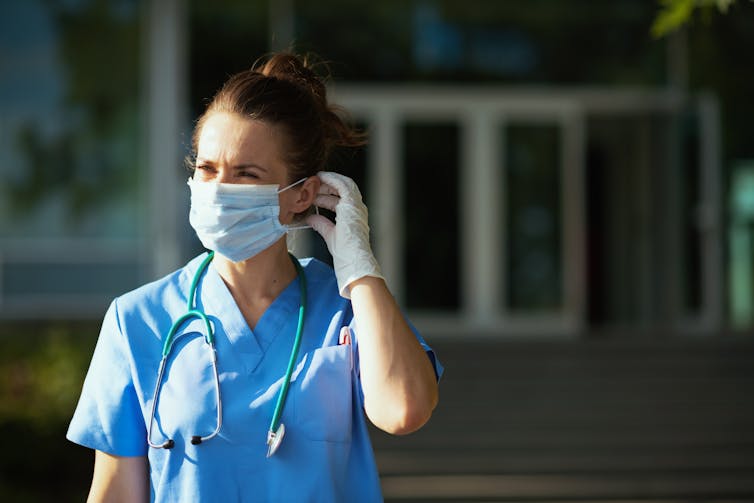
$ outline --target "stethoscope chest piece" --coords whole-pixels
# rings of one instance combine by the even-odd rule
[[[269,430],[267,437],[267,446],[268,444],[267,458],[268,458],[275,454],[280,445],[285,433],[285,427],[283,423],[281,423],[276,431]]]

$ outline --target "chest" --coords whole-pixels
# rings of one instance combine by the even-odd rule
[[[276,331],[258,340],[249,333],[239,338],[230,335],[218,320],[215,325],[216,350],[219,396],[216,389],[212,353],[201,332],[193,325],[177,339],[168,360],[155,411],[155,431],[153,440],[175,439],[175,452],[196,450],[197,456],[221,446],[249,451],[248,456],[265,459],[266,437],[285,378],[291,354],[297,321],[288,316],[289,321],[278,326]],[[353,348],[349,345],[338,345],[336,339],[325,332],[338,330],[337,319],[328,323],[309,323],[302,337],[302,346],[295,360],[286,400],[281,410],[281,419],[286,429],[286,444],[313,441],[330,441],[345,442],[350,439],[357,380],[354,364]],[[193,435],[206,436],[215,429],[219,409],[222,423],[220,434],[205,445],[193,446],[188,442]],[[144,396],[144,414],[147,421],[151,397]],[[143,375],[142,379],[147,383],[151,376]],[[205,449],[212,443],[215,447]]]

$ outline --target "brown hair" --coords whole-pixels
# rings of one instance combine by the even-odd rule
[[[313,175],[324,169],[334,146],[355,147],[366,144],[365,135],[351,127],[341,116],[344,112],[338,107],[328,103],[325,84],[316,74],[306,59],[290,53],[274,53],[260,68],[256,65],[250,69],[231,76],[214,97],[196,124],[192,140],[193,155],[196,155],[198,140],[204,123],[211,114],[219,112],[231,113],[281,127],[286,140],[285,157],[291,182]]]

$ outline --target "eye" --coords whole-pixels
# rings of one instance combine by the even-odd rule
[[[259,177],[256,173],[249,171],[243,171],[239,173],[239,176],[245,178],[259,179]]]
[[[195,167],[194,178],[201,181],[208,181],[216,177],[216,169],[212,166],[205,164],[197,164]]]

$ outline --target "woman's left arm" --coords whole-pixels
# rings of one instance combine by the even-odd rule
[[[434,369],[429,358],[406,321],[382,278],[368,276],[350,283],[350,291],[354,314],[359,331],[358,343],[362,389],[364,393],[365,411],[371,422],[384,431],[394,434],[408,434],[422,427],[429,419],[438,401],[438,386]]]
[[[351,179],[335,173],[323,172],[318,175],[322,183],[315,201],[315,205],[335,211],[336,224],[319,215],[312,215],[307,218],[308,223],[323,236],[332,255],[335,272],[341,295],[351,298],[358,334],[358,341],[361,379],[367,416],[379,428],[394,434],[406,434],[416,430],[426,423],[438,401],[438,387],[434,369],[428,356],[412,331],[388,289],[370,247],[367,211],[357,186]]]

